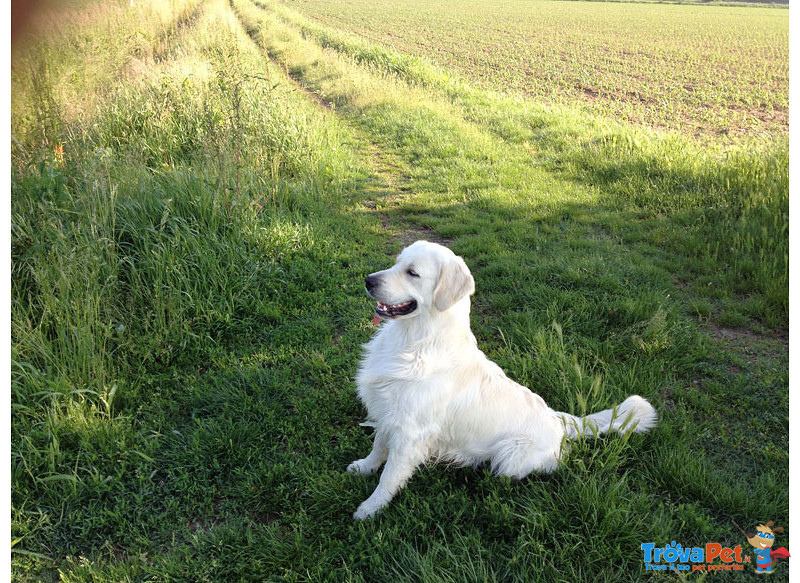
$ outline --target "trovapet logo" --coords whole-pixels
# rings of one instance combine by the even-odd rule
[[[787,548],[772,549],[775,539],[775,533],[784,533],[783,527],[773,527],[773,520],[766,523],[757,525],[755,533],[747,533],[734,522],[733,523],[753,548],[743,550],[742,546],[728,547],[718,543],[707,543],[703,546],[685,547],[675,541],[662,547],[658,547],[653,543],[642,543],[641,547],[645,569],[649,571],[743,571],[747,564],[755,563],[755,572],[761,574],[773,573],[773,562],[779,558],[787,559],[791,557]],[[751,558],[751,553],[755,553],[755,561]]]
[[[744,569],[744,563],[750,563],[750,557],[744,554],[740,544],[732,548],[723,546],[718,543],[708,543],[702,547],[684,547],[679,543],[673,542],[663,547],[656,547],[654,543],[643,543],[640,548],[643,552],[643,557],[646,570],[651,571],[665,570],[680,571],[701,571],[724,570],[735,571]]]

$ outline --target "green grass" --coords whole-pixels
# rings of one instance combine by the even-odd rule
[[[491,93],[432,63],[307,21],[280,5],[213,1],[86,5],[28,42],[13,62],[12,262],[12,570],[18,581],[505,580],[535,581],[642,580],[641,542],[742,543],[729,520],[748,528],[767,519],[788,527],[788,424],[787,283],[788,159],[783,141],[725,150]],[[350,516],[377,481],[345,474],[345,466],[368,451],[370,440],[353,382],[361,344],[369,338],[372,305],[363,292],[363,275],[386,266],[403,244],[418,237],[444,241],[467,260],[477,280],[473,325],[481,347],[515,379],[539,393],[555,408],[575,413],[606,407],[635,392],[655,403],[662,422],[652,434],[577,443],[558,472],[517,482],[493,477],[484,469],[424,467],[377,520],[355,524]]]

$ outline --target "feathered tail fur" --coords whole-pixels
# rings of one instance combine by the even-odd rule
[[[560,413],[565,425],[569,438],[575,438],[581,435],[592,437],[611,431],[623,433],[634,432],[646,432],[655,426],[657,422],[657,413],[647,400],[637,395],[632,395],[623,401],[619,406],[582,417],[578,417],[567,413]]]

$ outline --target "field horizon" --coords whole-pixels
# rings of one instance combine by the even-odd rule
[[[730,521],[750,530],[769,519],[786,528],[775,546],[788,546],[788,90],[782,28],[788,12],[781,8],[716,7],[750,19],[735,51],[724,39],[736,31],[722,18],[686,24],[684,10],[710,7],[610,4],[597,8],[594,31],[586,28],[589,3],[520,2],[504,11],[481,0],[468,10],[457,0],[418,12],[419,1],[369,11],[367,2],[243,0],[172,0],[100,2],[77,0],[42,15],[14,50],[12,65],[12,493],[12,580],[19,581],[639,581],[656,576],[644,566],[642,543],[749,547]],[[480,348],[513,379],[539,393],[552,408],[578,414],[611,407],[632,393],[647,397],[659,412],[659,425],[649,434],[575,441],[557,472],[516,481],[492,476],[488,469],[428,465],[417,472],[396,500],[371,521],[353,522],[352,513],[378,480],[346,474],[347,464],[367,453],[372,439],[352,381],[375,307],[363,291],[363,275],[388,267],[399,249],[419,238],[444,243],[465,259],[476,280],[471,322]],[[657,45],[647,40],[654,9],[688,40]],[[540,65],[526,78],[552,90],[520,89],[519,58]],[[509,34],[476,34],[475,10]],[[715,578],[757,580],[750,562]],[[548,19],[556,35],[521,44],[513,39],[532,37]],[[633,28],[643,49],[618,60]],[[673,573],[666,580],[704,580],[708,573]],[[778,561],[772,578],[788,581],[788,564]],[[690,97],[671,86],[696,83]],[[748,55],[747,64],[729,65],[734,55]],[[599,88],[589,104],[584,87]],[[536,4],[546,19],[524,10]]]

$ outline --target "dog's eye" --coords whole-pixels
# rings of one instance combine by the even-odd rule
[[[412,277],[419,277],[419,274],[412,270],[413,269],[408,269],[407,272],[408,275]]]

